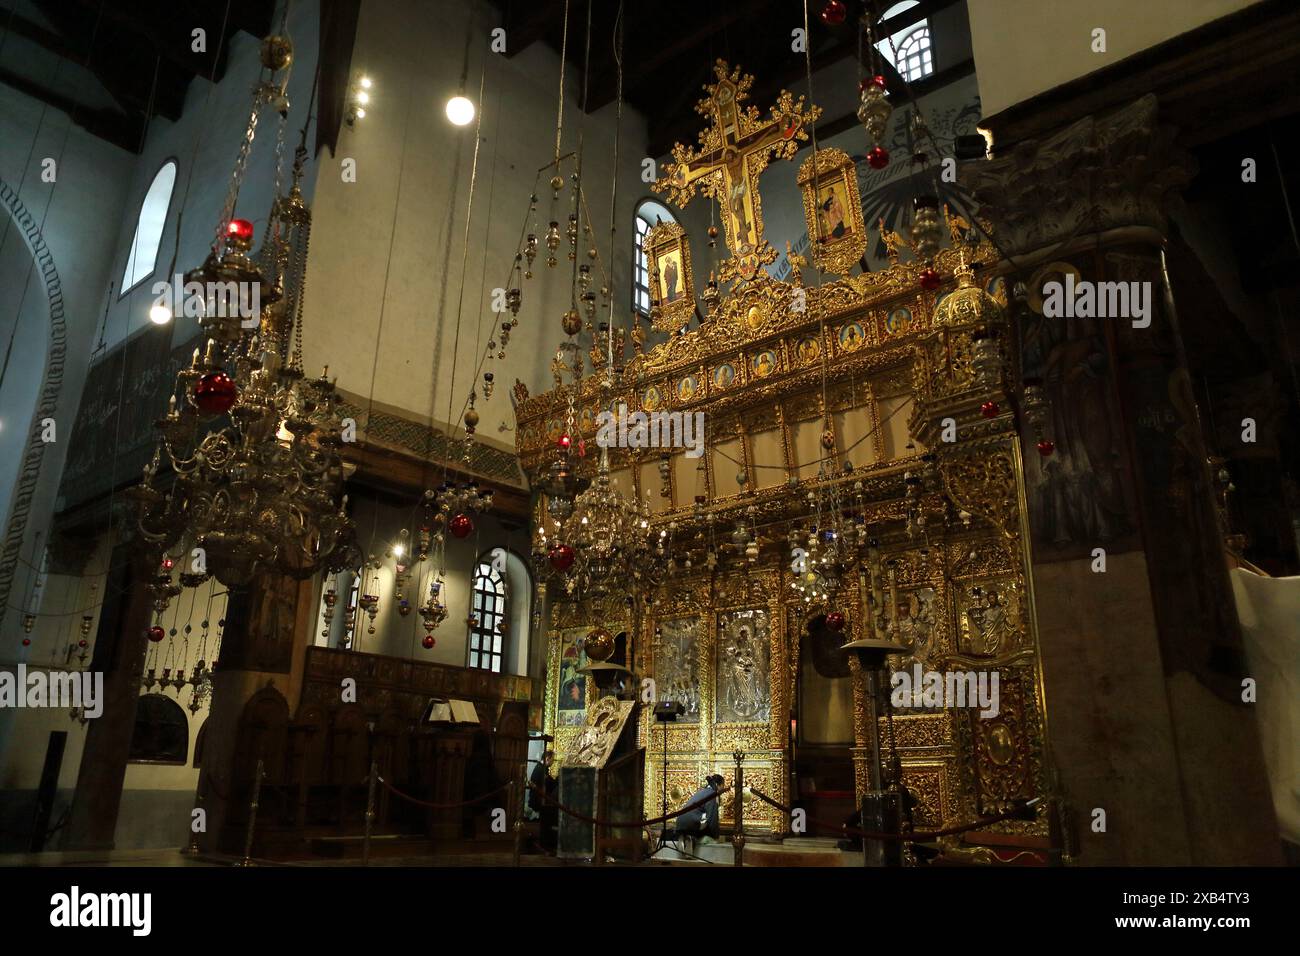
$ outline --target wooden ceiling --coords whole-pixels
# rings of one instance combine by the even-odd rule
[[[240,29],[260,38],[270,31],[274,4],[267,0],[26,0],[5,0],[0,9],[0,81],[63,112],[88,131],[133,153],[138,152],[147,120],[154,115],[179,120],[190,81],[197,76],[222,79],[231,37]],[[87,71],[112,101],[107,107],[92,85],[78,87]],[[193,29],[205,29],[206,51],[193,52]]]
[[[719,56],[757,76],[750,101],[765,110],[782,88],[797,89],[797,81],[806,75],[805,57],[792,51],[792,30],[803,27],[804,7],[801,0],[623,0],[623,97],[649,120],[649,155],[665,155],[675,142],[694,143],[700,122],[692,107],[702,95],[702,86],[713,80],[712,65]],[[569,0],[567,61],[587,90],[586,112],[593,112],[613,102],[618,92],[613,37],[619,3],[614,0]],[[514,56],[540,41],[559,54],[564,36],[565,0],[493,0],[507,33],[507,55]],[[848,16],[840,26],[827,26],[819,17],[826,0],[807,0],[813,71],[859,54],[859,18],[866,12],[883,12],[893,0],[845,0]],[[878,36],[887,35],[962,0],[926,0],[880,25]],[[589,3],[591,26],[589,62],[586,43]],[[901,80],[889,69],[891,87],[901,90]]]

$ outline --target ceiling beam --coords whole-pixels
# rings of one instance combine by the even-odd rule
[[[159,0],[132,0],[131,4],[120,5],[102,0],[67,0],[85,12],[91,23],[100,15],[150,43],[154,51],[167,61],[184,70],[192,76],[213,77],[219,82],[223,77],[228,59],[229,41],[220,34],[223,16],[216,13],[211,23],[203,21],[184,23],[176,19],[173,4]],[[233,34],[247,18],[241,4],[232,2],[230,20],[226,28],[227,34]],[[192,30],[202,27],[206,33],[206,50],[202,53],[192,52]]]
[[[39,45],[47,51],[92,73],[124,113],[146,114],[149,106],[147,94],[129,87],[123,79],[119,69],[107,63],[94,61],[93,50],[88,48],[88,38],[72,37],[66,29],[62,34],[51,31],[35,23],[14,16],[8,25],[11,32]],[[183,100],[183,92],[178,96],[170,92],[170,85],[160,83],[154,102],[154,112],[162,114],[174,121],[179,119]],[[37,7],[64,30],[64,25],[60,19],[66,8],[46,0],[38,0]],[[149,67],[147,83],[151,81],[153,69]],[[136,76],[142,75],[140,71],[132,69],[131,73]],[[117,50],[115,54],[120,56],[123,51]]]
[[[512,58],[543,38],[552,22],[563,22],[558,0],[502,0],[497,5],[502,14],[506,31],[506,58]],[[522,7],[527,13],[518,17],[516,11]],[[571,8],[570,25],[571,30],[573,18]]]
[[[115,113],[89,109],[65,96],[42,86],[21,75],[0,66],[0,83],[47,104],[67,114],[74,123],[93,135],[132,153],[138,153],[142,128],[139,119]]]
[[[688,55],[733,24],[759,15],[777,0],[751,0],[747,3],[733,2],[723,13],[703,20],[697,28],[660,47],[645,57],[633,59],[630,63],[625,57],[625,90],[640,79],[650,76],[677,58]],[[588,113],[596,111],[614,100],[617,94],[617,65],[611,53],[601,60],[601,69],[594,75],[591,88],[594,92],[587,109]],[[712,60],[707,66],[711,70]]]

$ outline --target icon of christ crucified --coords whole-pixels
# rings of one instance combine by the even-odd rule
[[[796,154],[798,141],[808,139],[803,127],[816,120],[821,111],[815,107],[804,110],[802,99],[796,102],[790,93],[782,91],[769,119],[761,119],[755,106],[741,107],[754,80],[719,60],[714,69],[719,81],[706,88],[710,96],[701,101],[697,109],[713,118],[713,127],[701,137],[706,149],[698,153],[678,144],[673,151],[675,162],[669,169],[667,179],[656,186],[657,191],[670,193],[673,203],[684,206],[693,196],[698,184],[721,205],[727,244],[734,258],[722,269],[744,279],[752,278],[761,264],[774,261],[777,253],[764,241],[760,201],[754,188],[772,156],[789,160]]]

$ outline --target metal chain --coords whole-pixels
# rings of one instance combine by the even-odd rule
[[[262,84],[256,91],[248,122],[233,171],[221,218],[218,223],[214,246],[214,250],[219,254],[224,252],[229,224],[234,217],[234,213],[247,161],[251,151],[260,112],[266,93],[266,87]]]

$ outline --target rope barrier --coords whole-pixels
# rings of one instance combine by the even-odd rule
[[[541,789],[529,782],[527,787],[540,796],[543,802],[553,806],[570,816],[584,823],[618,829],[641,828],[665,822],[705,805],[733,788],[728,786],[681,809],[662,816],[634,821],[616,821],[587,816],[576,810],[560,803],[546,795]]]
[[[1024,809],[1018,808],[998,815],[987,817],[971,822],[933,831],[917,831],[910,834],[867,831],[807,816],[808,821],[822,827],[840,830],[849,835],[875,840],[913,842],[930,842],[940,837],[970,831],[1015,817]],[[793,810],[754,788],[749,788],[751,793],[764,802],[788,815]]]
[[[421,800],[403,792],[394,787],[380,775],[377,779],[385,788],[395,795],[413,804],[432,809],[451,809],[468,806],[479,803],[488,798],[507,789],[511,786],[509,782],[477,797],[461,801],[445,803],[437,803]]]

